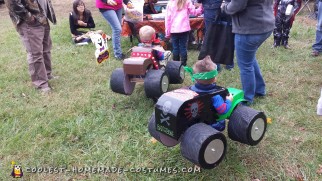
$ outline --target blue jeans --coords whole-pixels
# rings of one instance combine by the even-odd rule
[[[222,1],[223,0],[203,0],[202,3],[202,4],[204,11],[204,17],[205,27],[206,31],[207,29],[211,23],[215,23],[219,14],[221,10],[220,8]]]
[[[241,34],[235,34],[235,46],[237,62],[240,70],[240,74],[242,86],[244,93],[244,99],[252,103],[254,98],[255,94],[262,95],[262,96],[266,94],[265,83],[260,70],[256,57],[256,53],[261,44],[271,35],[272,31],[266,33],[260,34],[247,34],[249,35]]]
[[[315,50],[319,52],[322,52],[322,2],[321,0],[318,4],[318,12],[317,19],[318,21],[316,31],[316,40],[312,47],[314,51]]]
[[[173,47],[172,54],[175,56],[181,56],[181,58],[185,57],[186,59],[187,55],[187,46],[189,34],[189,30],[188,32],[178,33],[171,33],[172,49]]]
[[[122,56],[121,39],[121,33],[122,29],[121,24],[122,13],[122,9],[118,9],[120,10],[111,10],[101,11],[101,13],[105,19],[109,24],[111,26],[112,32],[112,43],[115,57],[120,57]]]

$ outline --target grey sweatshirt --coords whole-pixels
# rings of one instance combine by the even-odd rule
[[[271,31],[275,28],[275,18],[273,14],[273,0],[230,0],[232,1],[225,4],[222,9],[225,13],[232,16],[232,29],[233,33],[242,34],[260,34],[265,33]]]

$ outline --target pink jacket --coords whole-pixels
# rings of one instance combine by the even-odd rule
[[[117,4],[118,5],[112,6],[107,4],[103,2],[101,1],[103,0],[96,0],[96,7],[100,9],[113,10],[118,10],[122,8],[122,0],[114,0]]]
[[[189,15],[192,15],[197,16],[201,14],[203,10],[201,5],[198,9],[195,9],[195,7],[192,3],[191,0],[186,0],[186,3],[182,9],[178,11],[177,8],[177,0],[170,0],[167,5],[166,11],[165,24],[165,36],[169,38],[171,33],[177,33],[186,32],[191,30],[189,19]]]

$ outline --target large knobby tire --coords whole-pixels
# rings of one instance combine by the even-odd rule
[[[198,123],[193,125],[186,130],[182,137],[181,144],[181,154],[187,159],[195,164],[200,166],[202,168],[211,169],[217,166],[223,159],[226,153],[227,146],[227,142],[225,136],[221,133],[210,126],[206,124],[202,123]]]
[[[110,84],[112,91],[118,93],[127,95],[131,95],[135,87],[136,82],[131,82],[129,76],[124,72],[123,68],[116,68],[112,73],[110,80]]]
[[[164,145],[168,147],[172,147],[178,144],[179,142],[179,141],[168,136],[164,134],[159,132],[156,129],[155,114],[154,111],[150,118],[148,126],[148,130],[151,136],[153,137]]]
[[[262,112],[260,112],[249,107],[241,105],[238,105],[231,115],[229,119],[228,128],[228,136],[233,140],[242,143],[254,146],[258,144],[263,138],[266,131],[267,123],[265,114]]]
[[[148,71],[144,80],[144,85],[145,93],[148,98],[159,98],[163,93],[167,92],[169,85],[169,79],[166,73],[162,70],[156,70],[152,69]]]
[[[180,61],[169,61],[166,66],[165,70],[169,76],[169,80],[170,84],[180,84],[184,81],[185,75],[184,67],[181,63]]]

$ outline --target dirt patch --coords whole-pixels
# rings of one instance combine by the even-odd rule
[[[5,4],[0,4],[0,15],[2,18],[6,16],[8,16],[8,12]]]
[[[317,22],[318,21],[311,18],[307,17],[309,16],[298,15],[297,17],[296,15],[295,21],[300,22],[298,23],[304,26],[315,26]]]

